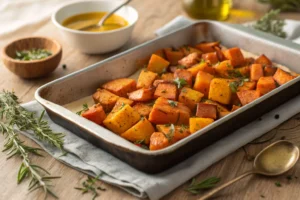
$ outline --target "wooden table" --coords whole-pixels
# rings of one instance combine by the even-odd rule
[[[39,86],[52,80],[83,68],[126,49],[146,41],[155,37],[154,31],[175,17],[183,13],[180,2],[172,0],[135,0],[130,4],[138,10],[140,17],[132,36],[131,40],[127,45],[117,52],[104,55],[91,56],[82,54],[77,50],[70,47],[62,41],[55,27],[51,24],[50,20],[46,23],[25,29],[15,34],[0,38],[0,47],[10,41],[23,36],[36,35],[48,36],[56,39],[63,45],[63,58],[61,64],[66,64],[68,69],[64,70],[60,65],[54,73],[45,78],[33,80],[24,80],[17,77],[11,73],[3,66],[0,67],[0,89],[14,90],[19,97],[24,103],[34,99],[34,92]],[[224,199],[228,200],[235,199],[270,199],[274,200],[289,199],[299,199],[300,193],[299,189],[300,181],[295,178],[289,181],[286,176],[291,175],[300,177],[300,162],[287,175],[283,175],[279,177],[269,178],[258,176],[252,176],[247,178],[219,193],[217,199]],[[90,194],[83,195],[73,187],[79,186],[82,181],[86,179],[86,175],[75,170],[57,161],[46,153],[44,158],[40,158],[32,157],[33,162],[37,163],[48,170],[54,175],[63,176],[55,182],[55,186],[54,190],[61,199],[92,199]],[[20,163],[20,158],[13,158],[7,161],[5,153],[0,153],[0,178],[1,182],[0,191],[0,199],[42,199],[44,192],[39,191],[28,193],[27,188],[27,183],[18,185],[16,181],[17,174]],[[252,163],[245,158],[244,150],[240,149],[213,165],[203,172],[199,174],[196,178],[200,180],[213,176],[221,177],[223,182],[227,181],[246,171],[251,169]],[[262,15],[268,7],[257,4],[255,0],[250,0],[241,2],[237,0],[235,6],[239,8],[244,7],[258,12],[247,18],[238,16],[231,17],[228,21],[238,22],[242,22],[255,19]],[[98,182],[108,190],[101,193],[100,199],[120,200],[121,199],[138,199],[114,186]],[[287,131],[281,131],[277,128],[264,136],[266,138],[276,134],[274,141],[283,137],[300,145],[300,140],[299,129],[295,128]],[[163,198],[164,199],[196,199],[200,196],[195,196],[191,195],[184,190],[189,183],[185,183]],[[247,145],[246,148],[251,155],[255,155],[270,142],[258,145]],[[293,127],[300,123],[300,114],[292,118],[280,126],[286,128]],[[300,14],[287,13],[281,16],[285,18],[300,19]],[[26,138],[22,137],[29,145],[37,146],[35,143]],[[282,187],[275,187],[275,181],[281,182]],[[0,142],[1,147],[3,144],[3,136]]]

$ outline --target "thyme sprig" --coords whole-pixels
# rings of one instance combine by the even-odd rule
[[[186,190],[191,193],[194,194],[199,194],[201,191],[215,187],[216,185],[221,179],[217,177],[211,177],[201,181],[197,182],[195,178],[193,179],[191,184],[190,184]]]
[[[18,135],[11,125],[7,125],[1,122],[0,123],[0,130],[4,136],[5,136],[6,140],[4,144],[4,149],[7,153],[8,159],[15,156],[18,156],[22,158],[22,163],[19,169],[17,179],[18,184],[22,182],[26,177],[30,177],[30,181],[28,190],[33,191],[42,188],[45,193],[45,199],[48,194],[54,197],[58,198],[51,190],[51,180],[54,179],[61,178],[56,176],[50,176],[49,172],[43,168],[37,165],[32,164],[29,158],[30,153],[35,155],[42,156],[40,153],[41,149],[28,146],[24,144],[24,142],[19,139]]]
[[[96,182],[101,175],[101,174],[94,178],[89,176],[88,175],[87,181],[86,179],[83,183],[82,181],[82,187],[75,187],[74,189],[82,191],[82,195],[83,194],[90,192],[93,194],[92,200],[94,200],[98,195],[99,197],[99,192],[98,194],[97,190],[106,191],[106,189],[99,186],[97,188],[96,184],[95,186]]]

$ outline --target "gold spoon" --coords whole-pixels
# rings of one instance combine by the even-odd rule
[[[113,14],[125,5],[132,1],[133,0],[127,0],[125,1],[121,4],[115,8],[111,11],[109,12],[101,18],[101,19],[98,23],[90,25],[88,25],[84,27],[79,28],[78,30],[84,30],[92,28],[98,28],[102,26],[103,26],[104,22]]]
[[[263,149],[256,157],[254,161],[254,166],[252,170],[245,173],[228,182],[223,184],[216,188],[210,191],[198,200],[203,200],[207,199],[216,193],[230,185],[235,182],[251,174],[258,174],[268,176],[275,176],[280,175],[286,172],[292,168],[296,163],[299,157],[299,148],[295,145],[289,141],[281,140],[270,145]]]

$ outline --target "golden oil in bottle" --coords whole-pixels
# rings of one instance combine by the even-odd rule
[[[228,18],[232,2],[232,0],[182,0],[183,6],[183,7],[189,16],[193,18],[200,19],[225,20]]]

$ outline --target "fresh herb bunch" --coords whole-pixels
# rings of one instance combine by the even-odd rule
[[[267,13],[253,25],[253,28],[264,32],[270,33],[274,35],[282,38],[286,38],[286,32],[283,31],[283,28],[285,24],[284,20],[279,19],[278,14],[280,13],[280,9],[276,9],[278,10],[271,10],[271,11]]]
[[[82,183],[82,187],[75,187],[74,189],[82,191],[82,195],[83,194],[90,192],[94,195],[93,196],[92,200],[94,200],[98,195],[99,197],[99,192],[98,194],[97,190],[106,191],[106,189],[98,186],[98,187],[95,186],[96,182],[100,176],[101,174],[97,176],[98,177],[93,178],[89,176],[88,176],[87,180],[86,180]]]
[[[187,81],[185,79],[181,78],[176,77],[178,78],[174,79],[173,83],[174,81],[174,84],[176,84],[179,90],[181,88],[186,85],[187,85]]]
[[[48,57],[53,54],[49,51],[45,49],[32,49],[30,50],[16,51],[16,55],[15,59],[18,60],[26,61],[33,60],[38,60],[43,59]]]
[[[271,8],[279,9],[283,11],[299,11],[300,9],[300,0],[257,0],[261,3],[269,4],[273,7]]]
[[[194,194],[198,194],[203,190],[209,189],[215,187],[216,185],[221,179],[217,177],[211,177],[204,180],[205,181],[196,182],[196,180],[195,178],[193,179],[191,184],[190,184],[186,190],[191,193]]]

